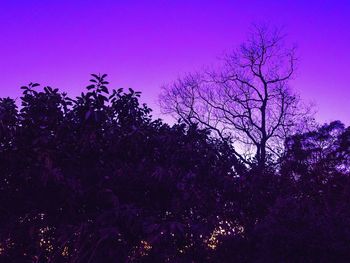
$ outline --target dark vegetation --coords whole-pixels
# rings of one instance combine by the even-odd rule
[[[230,141],[210,136],[209,129],[200,129],[194,123],[170,125],[151,118],[151,111],[146,105],[139,105],[139,92],[107,89],[106,75],[94,75],[87,92],[74,99],[48,86],[41,90],[36,83],[22,88],[21,107],[17,108],[15,101],[9,98],[0,99],[0,262],[347,262],[350,257],[350,130],[338,121],[323,125],[312,131],[287,137],[279,165],[266,163],[263,169],[258,163],[247,166],[235,155]]]

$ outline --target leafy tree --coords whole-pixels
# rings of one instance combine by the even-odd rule
[[[240,197],[249,196],[254,206],[245,201],[240,211],[249,211],[243,218],[255,221],[244,233],[244,235],[222,236],[222,244],[215,252],[213,257],[215,262],[224,262],[228,258],[235,259],[239,262],[346,262],[350,259],[349,246],[350,232],[349,228],[350,216],[349,210],[350,178],[349,166],[350,140],[349,126],[347,129],[341,122],[337,121],[322,126],[313,131],[292,136],[286,142],[286,148],[280,172],[263,176],[266,180],[258,182],[254,180],[244,185],[249,186],[258,185],[251,191],[246,187]],[[254,195],[259,198],[251,199]],[[268,177],[269,184],[265,184]]]
[[[151,110],[145,105],[140,105],[138,99],[141,94],[130,89],[126,94],[122,89],[110,91],[107,87],[106,75],[94,75],[86,92],[74,99],[47,86],[40,92],[36,83],[24,87],[20,112],[12,99],[0,99],[1,134],[0,157],[1,181],[0,195],[1,209],[0,255],[3,261],[14,262],[161,262],[178,260],[186,262],[196,259],[206,259],[210,250],[205,241],[219,222],[217,216],[223,208],[218,205],[222,201],[224,185],[234,177],[232,166],[241,164],[229,151],[230,146],[208,136],[208,131],[198,129],[195,125],[187,126],[181,123],[172,127],[150,117]]]

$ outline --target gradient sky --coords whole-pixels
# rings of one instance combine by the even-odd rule
[[[350,125],[350,0],[338,1],[324,0],[312,1],[289,0],[279,1],[223,1],[219,0],[207,1],[176,0],[170,1],[152,0],[148,1],[88,0],[22,0],[0,0],[0,96],[18,97],[20,93],[19,87],[30,82],[36,82],[58,88],[75,96],[87,85],[90,73],[107,73],[112,87],[132,88],[143,92],[143,100],[155,110],[156,116],[159,111],[156,103],[161,85],[175,79],[183,74],[213,63],[223,52],[239,45],[245,38],[252,22],[265,22],[278,26],[284,26],[290,42],[298,44],[299,66],[292,84],[295,89],[300,92],[305,101],[311,101],[317,104],[318,111],[317,119],[322,122],[338,119]]]

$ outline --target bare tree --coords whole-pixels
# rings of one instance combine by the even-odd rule
[[[215,134],[223,139],[231,139],[234,144],[237,156],[245,163],[251,165],[257,162],[259,166],[264,166],[267,160],[277,160],[283,149],[283,144],[286,137],[304,128],[308,123],[308,119],[311,115],[307,107],[303,106],[298,96],[289,88],[289,82],[293,75],[296,63],[295,48],[287,48],[280,30],[270,28],[263,26],[255,26],[246,43],[242,44],[239,48],[226,55],[220,68],[214,70],[189,74],[168,85],[162,87],[162,92],[160,98],[161,107],[164,113],[169,113],[189,123],[198,123],[203,127],[210,128]]]

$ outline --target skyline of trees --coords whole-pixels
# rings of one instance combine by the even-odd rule
[[[307,106],[289,85],[296,68],[295,48],[286,45],[281,30],[256,25],[246,42],[224,57],[220,68],[189,74],[163,87],[160,100],[163,111],[177,116],[178,123],[169,124],[152,116],[152,109],[145,104],[140,103],[141,93],[132,89],[110,89],[106,74],[92,74],[88,85],[79,96],[73,97],[55,88],[34,83],[21,87],[22,95],[19,99],[0,98],[0,262],[56,263],[137,263],[266,262],[349,262],[350,255],[350,129],[339,120],[323,124],[316,124],[311,107]]]
[[[41,88],[35,83],[22,87],[21,108],[10,98],[0,98],[0,262],[234,262],[347,262],[350,258],[350,211],[348,203],[350,191],[350,127],[346,127],[339,121],[317,127],[311,131],[287,137],[284,153],[278,167],[267,162],[263,169],[258,166],[248,166],[238,158],[230,142],[210,135],[210,130],[201,128],[197,125],[183,122],[171,126],[151,117],[151,108],[139,103],[140,93],[133,90],[109,90],[106,75],[93,75],[88,87],[80,96],[73,98],[51,87]]]

